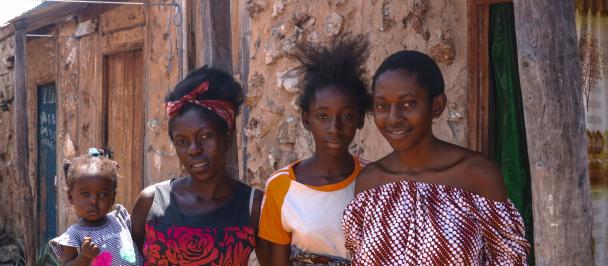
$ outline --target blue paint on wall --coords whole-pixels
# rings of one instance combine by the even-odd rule
[[[37,106],[37,159],[38,187],[38,214],[46,216],[46,223],[40,225],[41,241],[43,245],[56,236],[57,224],[56,190],[55,179],[57,169],[56,164],[56,111],[57,107],[56,100],[56,90],[55,83],[38,87]]]

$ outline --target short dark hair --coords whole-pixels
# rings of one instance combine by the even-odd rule
[[[117,186],[117,180],[120,176],[118,173],[119,164],[115,161],[101,155],[95,156],[86,154],[77,157],[71,160],[65,160],[63,166],[67,187],[71,190],[75,181],[80,177],[91,171],[96,171],[99,175],[110,179],[113,184],[113,190],[116,190]]]
[[[330,85],[338,86],[343,88],[354,97],[358,105],[359,112],[364,116],[366,112],[371,109],[372,101],[371,97],[365,77],[365,63],[369,54],[369,43],[366,36],[362,35],[353,36],[345,35],[333,39],[327,46],[310,43],[301,43],[296,46],[296,51],[293,55],[300,63],[300,67],[297,69],[303,77],[303,88],[297,102],[302,111],[308,112],[310,103],[313,100],[317,90]]]
[[[421,52],[410,50],[402,50],[391,55],[385,59],[375,72],[372,83],[372,90],[375,88],[376,82],[380,75],[388,71],[392,71],[400,69],[406,70],[408,72],[415,75],[417,81],[420,86],[428,90],[431,100],[443,93],[445,89],[444,78],[439,67],[431,57]]]
[[[191,72],[180,82],[176,86],[165,98],[165,102],[177,101],[195,89],[199,85],[205,81],[209,81],[209,89],[204,93],[197,96],[197,100],[220,100],[230,102],[236,109],[236,115],[240,106],[243,101],[243,90],[241,86],[230,74],[223,70],[206,65]],[[178,117],[190,110],[195,110],[205,117],[213,119],[216,124],[220,126],[220,130],[224,133],[227,133],[229,125],[216,114],[196,104],[186,103],[175,115],[169,119],[169,135],[172,140],[173,118]]]

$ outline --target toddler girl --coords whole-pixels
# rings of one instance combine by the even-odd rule
[[[103,156],[101,150],[90,148],[88,154],[80,156],[71,161],[64,162],[64,169],[68,191],[68,198],[80,218],[77,223],[70,226],[65,233],[51,240],[50,244],[57,257],[66,265],[141,265],[141,259],[136,249],[130,233],[131,223],[130,217],[126,209],[120,204],[115,204],[115,210],[109,211],[114,205],[116,193],[118,173],[118,163]]]

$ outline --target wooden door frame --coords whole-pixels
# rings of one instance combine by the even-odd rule
[[[490,9],[490,5],[505,3],[512,3],[512,0],[467,0],[467,30],[468,34],[467,41],[468,48],[467,55],[468,76],[467,107],[467,131],[466,135],[467,147],[473,150],[489,155],[491,143],[490,138],[490,70],[489,47]]]

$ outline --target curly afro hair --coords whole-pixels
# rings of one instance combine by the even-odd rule
[[[324,45],[309,43],[301,43],[296,46],[296,52],[292,55],[300,62],[300,66],[296,69],[303,78],[302,92],[298,99],[298,104],[302,111],[308,112],[310,104],[314,99],[315,95],[318,90],[331,85],[344,89],[346,93],[354,97],[358,106],[358,110],[363,117],[371,108],[372,100],[365,77],[365,63],[369,55],[369,43],[365,35],[345,35],[333,39],[328,45]]]

